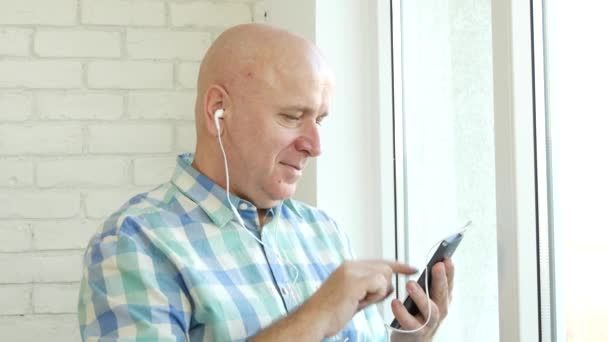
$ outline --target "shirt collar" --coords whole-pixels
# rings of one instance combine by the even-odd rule
[[[227,198],[225,189],[211,181],[209,178],[192,167],[193,155],[188,153],[177,156],[177,164],[171,182],[183,193],[205,211],[214,224],[221,228],[235,218],[235,214],[231,208]],[[230,200],[243,218],[257,216],[257,208],[250,202],[234,195],[230,193]],[[270,208],[269,215],[275,215],[281,209],[283,202],[280,202],[277,206]]]

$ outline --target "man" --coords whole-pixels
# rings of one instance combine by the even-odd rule
[[[208,50],[200,68],[196,109],[197,146],[194,156],[181,154],[171,181],[147,193],[136,196],[105,222],[102,230],[93,237],[87,249],[79,303],[79,318],[82,337],[86,340],[165,341],[227,341],[232,340],[273,341],[386,341],[385,327],[374,305],[392,293],[391,279],[394,273],[413,274],[416,270],[406,265],[388,261],[353,261],[348,240],[327,215],[319,210],[290,199],[308,159],[321,153],[319,126],[327,114],[333,92],[333,75],[316,47],[302,38],[265,25],[250,24],[234,27],[221,34]],[[453,277],[453,264],[448,261],[434,266],[430,323],[414,334],[392,334],[395,341],[429,341],[447,312]],[[429,315],[426,295],[414,281],[406,287],[423,314],[412,317],[398,300],[393,300],[392,309],[404,330],[420,327]]]

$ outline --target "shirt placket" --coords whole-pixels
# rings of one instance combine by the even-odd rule
[[[262,230],[261,237],[264,244],[263,248],[266,256],[271,273],[275,282],[275,286],[284,303],[287,312],[293,311],[299,304],[297,297],[296,288],[294,282],[288,268],[294,264],[294,260],[287,260],[286,253],[283,252],[275,239],[274,230],[279,228],[275,226],[278,220],[274,220]]]

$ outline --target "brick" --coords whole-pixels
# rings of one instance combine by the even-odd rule
[[[18,93],[0,93],[0,121],[25,121],[33,114],[33,108],[30,94]]]
[[[171,151],[173,137],[173,133],[171,125],[164,123],[159,124],[155,123],[140,123],[136,124],[128,123],[129,124],[99,125],[93,125],[89,127],[89,139],[88,144],[90,153],[165,153]]]
[[[171,63],[165,62],[154,62],[142,61],[138,62],[128,61],[100,61],[96,62],[91,62],[88,66],[88,73],[87,77],[88,85],[93,88],[108,88],[131,89],[165,89],[173,87],[173,68]]]
[[[74,154],[82,152],[83,138],[82,128],[76,124],[28,124],[26,125],[18,125],[8,124],[0,125],[0,155],[45,154],[49,155],[56,154]]]
[[[180,153],[185,152],[194,152],[196,144],[196,133],[194,121],[190,123],[179,124],[176,129],[176,151]]]
[[[0,61],[0,88],[76,88],[81,86],[82,65],[78,62],[72,61],[50,61]]]
[[[78,192],[40,191],[34,191],[4,190],[0,192],[0,218],[68,218],[76,216],[80,210],[80,196]]]
[[[79,93],[61,92],[59,93],[43,93],[36,96],[36,104],[40,117],[44,119],[60,119],[58,120],[71,119],[81,120],[83,119],[110,120],[117,119],[123,115],[123,96],[118,94],[94,93]]]
[[[128,190],[108,190],[88,191],[84,193],[85,213],[88,218],[100,219],[104,219],[115,212],[131,198],[137,194],[144,191],[140,189],[130,189]]]
[[[77,307],[79,288],[79,283],[73,283],[71,284],[35,284],[33,290],[33,308],[35,313],[77,313]]]
[[[188,27],[192,26],[197,27],[214,26],[227,27],[239,24],[248,23],[252,22],[252,12],[249,4],[237,3],[215,3],[201,1],[180,3],[170,3],[170,15],[171,25],[179,27]]]
[[[82,274],[82,251],[75,251],[71,252],[63,252],[56,254],[38,254],[33,257],[34,260],[38,266],[33,279],[34,282],[39,282],[43,283],[48,282],[73,282],[80,281]]]
[[[33,174],[34,176],[34,166],[32,161],[6,159],[4,160],[0,160],[0,187],[16,187],[29,186],[33,185],[34,181]]]
[[[194,113],[196,94],[194,91],[185,91],[180,92],[133,92],[128,95],[128,108],[129,116],[133,118],[154,119],[181,119],[192,120],[194,117]]]
[[[140,1],[134,0],[82,0],[82,22],[86,24],[136,26],[165,26],[165,10],[163,2]]]
[[[0,236],[2,236],[2,243],[0,243],[0,252],[21,252],[30,250],[32,246],[32,234],[30,224],[20,221],[0,221]]]
[[[200,63],[179,63],[177,71],[177,80],[180,87],[188,89],[196,89]]]
[[[32,312],[31,311],[31,301],[32,289],[31,285],[0,285],[0,311],[2,315],[20,315]]]
[[[35,264],[30,256],[26,254],[16,254],[18,253],[4,254],[0,253],[0,268],[2,271],[0,274],[0,284],[24,284],[31,283],[33,279],[35,271]],[[14,266],[19,265],[19,268]]]
[[[74,342],[80,341],[78,320],[76,314],[61,314],[59,315],[25,315],[24,317],[18,316],[0,316],[0,330],[4,339],[13,342],[51,341]]]
[[[134,183],[137,185],[157,185],[169,181],[175,168],[176,160],[175,156],[170,157],[150,158],[139,158],[134,161]]]
[[[86,247],[90,239],[102,222],[98,220],[79,219],[43,221],[34,221],[30,223],[32,235],[32,248],[36,250],[50,250],[73,249],[82,249]]]
[[[37,182],[40,187],[92,186],[117,186],[126,184],[129,180],[128,173],[129,164],[127,160],[112,158],[90,158],[86,159],[71,159],[61,160],[39,161],[36,170],[36,176]]]
[[[210,45],[211,39],[210,34],[206,32],[189,32],[149,30],[127,30],[126,43],[127,53],[130,58],[170,59],[197,60],[201,60]]]
[[[45,0],[11,0],[7,1],[2,1],[2,9],[0,12],[0,25],[10,24],[25,25],[72,25],[76,23],[77,9],[77,0],[55,0],[51,1]]]
[[[0,254],[0,264],[3,270],[9,270],[0,276],[0,283],[4,282],[20,284],[33,282],[40,283],[74,282],[79,281],[82,275],[82,251],[45,252],[4,254]],[[19,267],[12,267],[9,265],[19,265]]]
[[[4,283],[21,284],[35,282],[41,283],[58,282],[75,282],[80,280],[82,272],[82,251],[70,251],[68,252],[48,252],[24,253],[0,254],[0,266],[3,271],[0,275],[0,284]],[[19,268],[14,266],[19,264]]]
[[[38,31],[34,37],[34,50],[39,56],[50,57],[120,57],[121,53],[120,45],[121,41],[120,34],[115,32],[77,30],[54,30],[52,31]]]
[[[0,56],[28,56],[30,53],[29,48],[31,36],[32,31],[27,29],[13,28],[0,28]]]

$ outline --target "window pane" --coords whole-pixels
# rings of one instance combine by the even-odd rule
[[[605,294],[605,261],[608,248],[608,225],[606,221],[608,185],[608,154],[605,149],[608,144],[608,111],[606,107],[608,68],[608,47],[606,41],[608,3],[601,1],[582,0],[574,2],[566,1],[550,1],[545,3],[546,70],[547,104],[552,149],[551,158],[555,251],[557,335],[558,341],[581,342],[608,341],[608,298]]]
[[[448,318],[439,332],[436,341],[499,341],[495,205],[495,187],[492,79],[491,1],[461,0],[408,0],[401,2],[402,89],[405,198],[406,254],[410,263],[423,268],[428,250],[440,239],[454,232],[468,220],[473,221],[473,227],[469,230],[454,257],[457,272],[453,300]]]

